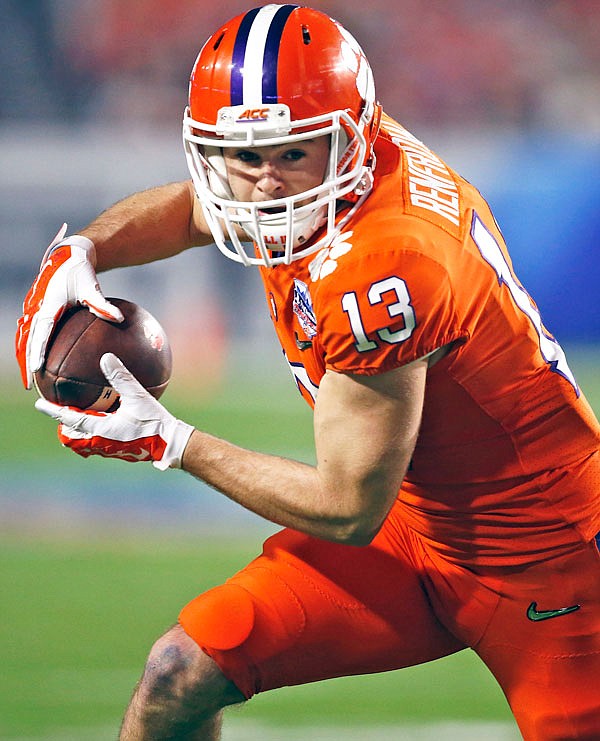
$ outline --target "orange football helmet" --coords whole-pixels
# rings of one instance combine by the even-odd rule
[[[336,235],[371,190],[374,159],[372,144],[378,132],[381,109],[376,101],[372,70],[361,48],[349,32],[327,15],[304,6],[271,4],[243,13],[221,27],[203,46],[192,70],[189,91],[189,103],[184,115],[183,134],[186,157],[194,185],[217,246],[227,256],[246,265],[287,263],[322,247]],[[229,185],[223,155],[223,147],[251,147],[287,144],[318,136],[330,136],[330,157],[324,180],[319,186],[292,196],[260,202],[235,201]],[[340,203],[353,208],[335,222]],[[255,248],[239,239],[239,227],[253,241]],[[322,227],[326,227],[319,239],[311,239]]]

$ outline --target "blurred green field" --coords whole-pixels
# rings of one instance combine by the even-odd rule
[[[257,534],[172,535],[146,529],[44,530],[43,523],[16,529],[3,519],[0,549],[0,592],[2,600],[0,627],[0,739],[26,741],[116,738],[119,721],[152,641],[175,621],[179,607],[201,591],[220,582],[257,553]],[[233,713],[234,722],[280,729],[275,737],[286,738],[286,729],[318,726],[340,729],[339,735],[356,726],[413,724],[452,720],[512,722],[504,697],[487,671],[469,651],[436,663],[385,675],[344,679],[267,693]],[[264,391],[251,384],[242,389],[228,385],[208,398],[190,400],[183,389],[170,389],[164,400],[173,412],[239,444],[310,460],[313,452],[310,414],[285,377]],[[77,470],[83,476],[118,477],[126,464],[104,460],[91,466],[57,446],[52,422],[31,410],[32,399],[11,380],[4,383],[0,410],[4,451],[2,470]],[[569,356],[580,383],[596,410],[600,409],[599,352],[573,350]],[[11,495],[4,490],[0,505]]]

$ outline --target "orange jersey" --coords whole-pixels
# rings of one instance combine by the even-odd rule
[[[302,395],[312,405],[325,370],[356,374],[378,374],[406,364],[453,342],[453,351],[429,370],[421,429],[413,459],[399,494],[406,522],[448,558],[480,566],[539,560],[593,538],[600,529],[600,427],[577,385],[562,349],[544,326],[536,306],[514,274],[504,240],[488,206],[478,191],[392,119],[385,117],[375,148],[377,163],[373,190],[330,246],[290,264],[260,269],[275,328]]]

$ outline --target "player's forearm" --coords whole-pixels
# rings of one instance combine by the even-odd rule
[[[188,181],[166,185],[137,193],[126,198],[107,209],[80,233],[93,241],[96,247],[98,272],[118,267],[142,264],[169,257],[197,244],[207,243],[207,239],[198,234],[193,228],[192,215],[194,194]]]
[[[354,545],[365,545],[372,539],[383,521],[382,514],[365,511],[352,499],[351,492],[329,489],[316,467],[280,457],[249,451],[203,432],[195,430],[184,452],[182,468],[249,510],[276,524],[292,528],[323,539]]]

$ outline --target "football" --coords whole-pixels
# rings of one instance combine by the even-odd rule
[[[172,368],[172,354],[166,333],[154,316],[138,304],[119,298],[108,298],[110,302],[119,307],[125,317],[123,323],[116,323],[98,318],[85,307],[77,306],[66,311],[57,324],[48,344],[44,365],[33,376],[39,394],[51,402],[87,410],[114,411],[118,406],[118,394],[108,383],[99,366],[100,357],[107,352],[114,353],[150,393],[157,398],[164,392],[170,379]]]

